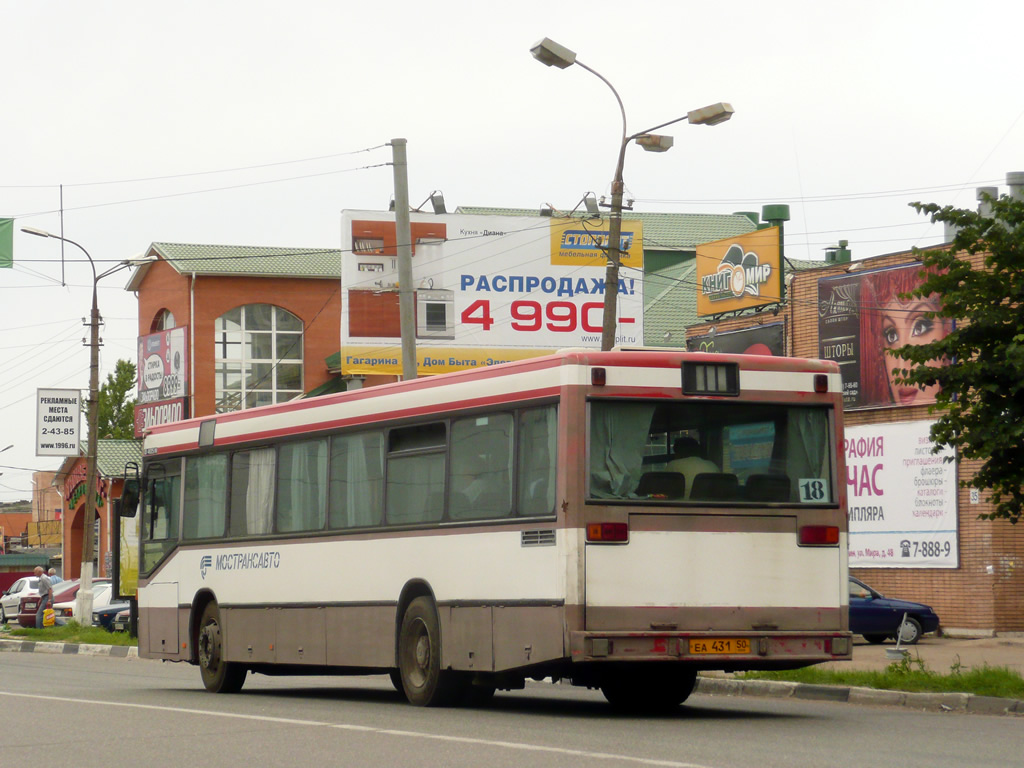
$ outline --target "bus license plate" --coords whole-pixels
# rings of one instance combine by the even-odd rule
[[[750,654],[750,641],[746,638],[703,638],[689,640],[691,654]]]

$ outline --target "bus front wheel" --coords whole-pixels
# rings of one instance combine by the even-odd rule
[[[441,643],[439,623],[436,610],[431,599],[427,597],[418,597],[411,602],[403,616],[399,634],[398,653],[399,671],[404,692],[409,702],[418,706],[445,706],[457,703],[465,689],[466,677],[454,671],[441,669]]]
[[[246,675],[246,668],[238,663],[226,661],[224,657],[223,636],[219,614],[219,608],[215,602],[210,602],[204,608],[200,622],[197,643],[197,652],[201,675],[205,687],[208,691],[216,693],[235,693],[241,689]]]

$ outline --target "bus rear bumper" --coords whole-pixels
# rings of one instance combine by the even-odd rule
[[[782,632],[710,632],[706,633],[622,632],[597,632],[577,631],[570,633],[570,649],[572,662],[651,662],[684,661],[703,669],[748,670],[794,668],[822,662],[848,660],[852,659],[852,633],[843,631],[786,633]]]

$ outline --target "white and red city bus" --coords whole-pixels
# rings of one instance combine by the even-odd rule
[[[439,705],[486,700],[494,691],[548,678],[601,689],[611,703],[628,708],[669,708],[687,699],[699,670],[782,669],[851,658],[847,611],[847,533],[840,374],[834,362],[788,358],[692,353],[673,350],[566,350],[550,356],[158,426],[145,436],[140,508],[139,653],[143,657],[195,663],[209,691],[239,691],[247,674],[386,674],[414,705]]]

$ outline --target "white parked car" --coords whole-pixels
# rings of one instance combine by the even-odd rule
[[[23,577],[14,582],[3,594],[0,598],[0,625],[8,622],[17,620],[21,598],[31,594],[37,594],[38,578],[32,577]]]
[[[93,609],[110,605],[112,593],[112,585],[109,581],[99,582],[93,581]],[[63,602],[55,602],[53,607],[56,617],[62,619],[66,622],[75,618],[75,604],[77,600],[77,589],[74,598]],[[79,622],[86,626],[91,625],[91,616],[89,621]]]

